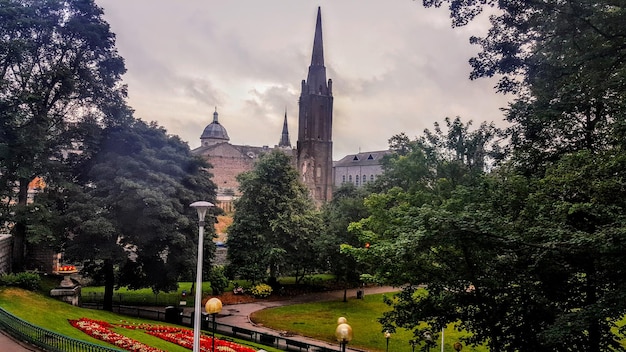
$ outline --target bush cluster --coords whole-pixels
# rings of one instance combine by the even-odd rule
[[[41,280],[40,276],[38,274],[30,272],[22,272],[16,273],[4,274],[0,276],[0,286],[7,286],[18,287],[32,291],[36,291],[39,289]]]
[[[272,287],[266,284],[259,284],[255,286],[254,286],[250,289],[250,293],[255,297],[260,298],[265,298],[271,295],[272,291],[273,291]]]

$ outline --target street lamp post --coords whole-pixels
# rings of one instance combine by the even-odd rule
[[[216,323],[215,318],[216,320],[216,314],[220,312],[222,308],[222,302],[217,298],[210,298],[206,303],[205,308],[206,312],[212,316],[212,351],[215,351],[215,337]]]
[[[338,320],[338,325],[335,332],[337,340],[340,344],[340,352],[346,352],[346,346],[352,339],[353,335],[351,326],[347,324],[347,320],[341,316]]]
[[[430,351],[430,347],[431,348],[433,343],[432,334],[430,331],[425,331],[423,334],[423,336],[426,342],[426,345],[427,351]]]
[[[384,336],[386,340],[386,352],[390,351],[389,350],[389,341],[391,336],[391,332],[390,334],[389,330],[386,330],[384,334]]]
[[[204,230],[205,221],[204,220],[208,209],[214,206],[212,203],[204,201],[197,201],[189,205],[197,210],[199,221],[199,237],[198,244],[197,267],[196,275],[194,311],[194,325],[193,348],[193,352],[200,352],[200,329],[201,311],[202,289],[203,244]]]

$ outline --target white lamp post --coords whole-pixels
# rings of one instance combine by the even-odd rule
[[[199,221],[199,230],[198,251],[197,266],[195,290],[194,313],[194,325],[193,348],[193,352],[200,352],[200,332],[201,310],[202,288],[202,277],[203,255],[203,242],[205,221],[204,221],[208,208],[215,206],[212,203],[204,201],[197,201],[189,205],[197,210]]]

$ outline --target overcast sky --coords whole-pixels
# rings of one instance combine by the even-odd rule
[[[419,0],[316,0],[238,0],[228,1],[206,0],[96,0],[117,38],[117,47],[128,68],[123,80],[129,86],[129,104],[135,111],[135,116],[147,121],[156,121],[170,133],[178,135],[193,148],[200,146],[199,138],[205,126],[211,122],[216,106],[221,124],[227,129],[231,143],[258,146],[274,146],[279,142],[285,108],[287,112],[291,142],[295,147],[297,136],[297,104],[302,80],[306,78],[310,62],[317,10],[321,5],[326,76],[333,80],[334,110],[333,122],[334,161],[352,153],[387,149],[389,137],[404,131],[412,139],[446,117],[461,116],[465,121],[473,119],[475,127],[484,120],[504,126],[502,109],[512,97],[494,93],[495,81],[484,79],[469,81],[469,60],[480,48],[469,44],[469,35],[483,35],[487,28],[486,18],[467,27],[452,29],[446,9],[425,9]]]

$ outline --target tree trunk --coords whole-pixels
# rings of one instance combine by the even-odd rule
[[[597,286],[595,278],[596,274],[594,260],[588,257],[588,264],[586,270],[586,278],[587,280],[585,290],[586,295],[585,304],[587,308],[595,306],[598,300],[597,295]],[[588,352],[599,352],[602,338],[600,325],[597,319],[591,314],[591,316],[588,327]]]
[[[113,294],[115,282],[113,262],[109,259],[106,259],[104,265],[104,271],[105,287],[103,305],[103,309],[107,311],[113,311]]]
[[[25,245],[26,229],[26,225],[23,221],[23,219],[19,219],[14,225],[13,236],[13,244],[12,267],[12,272],[19,272],[24,270]],[[18,200],[17,207],[24,207],[27,205],[28,193],[28,187],[29,181],[25,178],[20,178],[18,182],[19,186]]]

